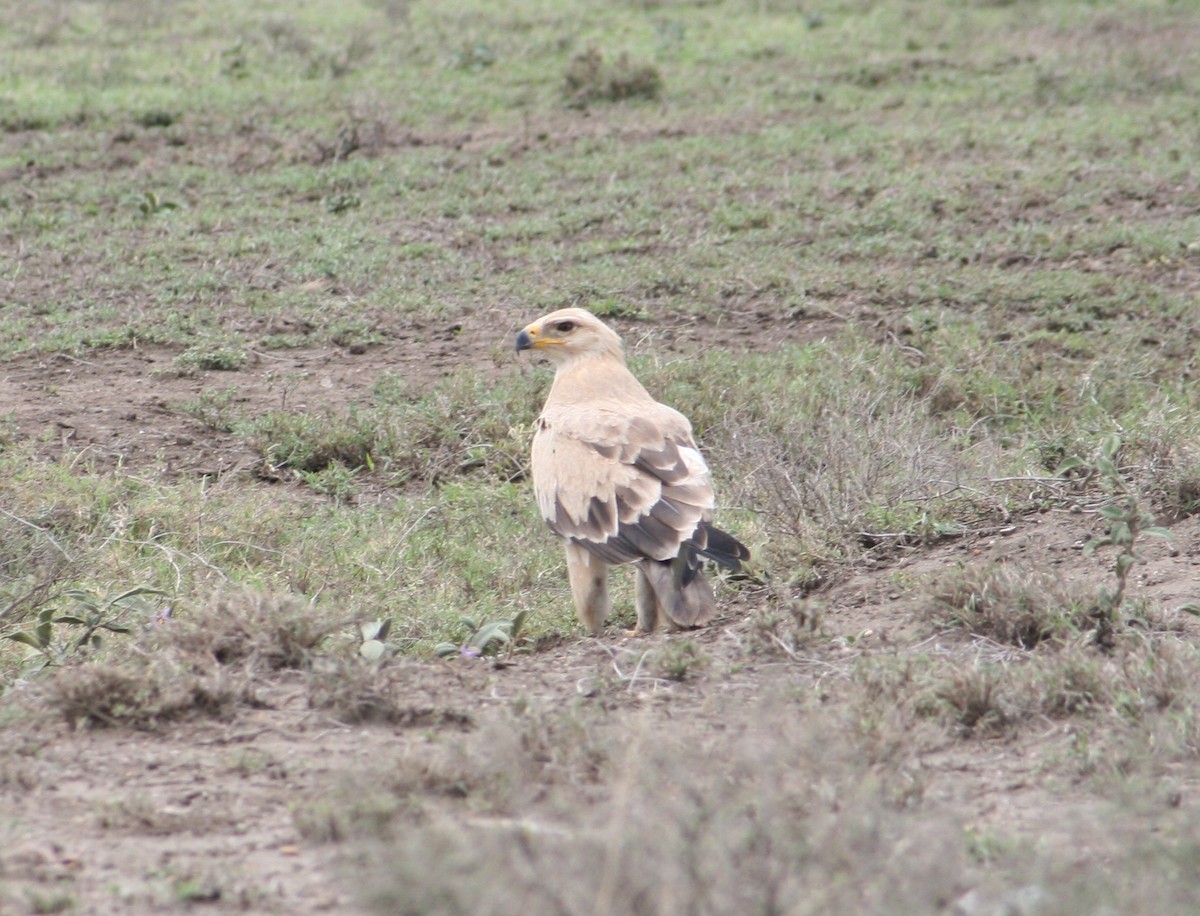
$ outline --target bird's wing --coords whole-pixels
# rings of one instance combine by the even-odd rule
[[[532,449],[533,478],[541,515],[553,530],[613,564],[643,559],[670,560],[678,556],[683,545],[705,532],[701,523],[710,519],[714,500],[709,469],[695,444],[688,421],[673,409],[651,401],[630,414],[616,409],[568,405],[546,410],[539,421]]]

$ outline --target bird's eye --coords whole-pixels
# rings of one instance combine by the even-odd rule
[[[568,320],[566,321],[558,322],[557,328],[560,333],[568,333],[576,327],[575,322]]]

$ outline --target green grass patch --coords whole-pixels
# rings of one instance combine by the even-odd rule
[[[249,411],[231,394],[250,351],[313,343],[352,346],[383,341],[409,318],[472,314],[478,301],[505,302],[513,320],[539,308],[581,303],[610,318],[648,323],[632,362],[656,394],[686,409],[712,459],[725,508],[749,533],[765,566],[802,578],[889,544],[932,540],[989,514],[1021,508],[995,478],[1045,473],[1120,428],[1133,475],[1169,468],[1153,491],[1175,513],[1193,512],[1194,365],[1187,278],[1196,266],[1196,217],[1175,203],[1196,193],[1181,159],[1196,102],[1171,54],[1200,23],[1178,5],[1138,3],[1136,18],[1086,4],[865,7],[841,2],[808,14],[778,3],[524,7],[501,14],[465,1],[445,6],[224,6],[181,27],[160,13],[93,9],[63,17],[39,3],[6,40],[11,62],[0,158],[30,183],[0,198],[0,228],[21,242],[0,337],[4,355],[169,344],[180,374],[228,371],[231,379],[184,406],[188,413],[253,445],[268,477],[299,480],[343,509],[373,489],[445,483],[444,489],[392,498],[450,510],[459,486],[493,496],[525,476],[527,435],[547,378],[462,372],[430,388],[381,377],[372,398],[348,409]],[[21,473],[37,495],[21,502],[19,539],[53,555],[52,538],[86,542],[122,511],[140,562],[72,581],[107,592],[140,583],[187,582],[143,502],[162,498],[164,515],[197,516],[193,492],[153,480],[88,482],[101,499],[80,506],[77,479],[62,469]],[[656,323],[680,315],[720,322],[728,312],[744,334],[756,314],[765,335],[796,322],[848,319],[816,343],[748,354],[731,345],[696,359],[655,355]],[[189,542],[221,575],[312,588],[312,578],[261,562],[286,527],[272,511],[238,521],[232,508],[226,537]]]

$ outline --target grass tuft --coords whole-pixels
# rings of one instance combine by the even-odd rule
[[[1046,640],[1063,642],[1089,625],[1089,599],[1052,572],[1006,563],[989,563],[963,565],[939,577],[923,611],[926,618],[938,624],[961,627],[969,633],[1030,650]]]
[[[58,712],[70,727],[125,727],[152,729],[183,718],[200,717],[225,718],[231,716],[238,702],[245,699],[246,684],[237,685],[219,676],[210,665],[202,674],[185,662],[170,659],[118,667],[101,662],[86,662],[65,668],[48,683],[45,701],[47,707]]]
[[[469,728],[472,724],[472,717],[467,713],[416,698],[420,692],[413,689],[422,676],[436,676],[436,672],[423,667],[416,670],[401,661],[391,660],[376,664],[357,658],[344,659],[326,659],[308,675],[309,704],[314,708],[327,711],[340,721],[352,724],[374,723],[395,726],[430,728],[442,727]]]
[[[563,92],[569,107],[583,108],[598,102],[616,102],[632,99],[656,100],[662,91],[663,81],[659,68],[651,64],[633,60],[628,52],[623,51],[613,58],[599,48],[593,47],[571,58],[564,79]]]
[[[750,654],[768,656],[782,656],[795,659],[804,648],[819,645],[823,635],[823,611],[815,601],[800,599],[785,600],[765,600],[751,612],[747,634],[746,647]]]
[[[256,705],[255,690],[258,676],[265,672],[305,666],[332,627],[299,602],[288,599],[274,599],[262,593],[245,592],[217,595],[210,601],[148,624],[138,639],[138,646],[119,666],[102,656],[72,663],[43,682],[42,703],[62,716],[72,726],[155,728],[173,721],[193,717],[230,717],[240,704]]]
[[[928,910],[949,899],[962,854],[955,831],[944,824],[918,823],[877,808],[879,786],[839,741],[816,732],[799,717],[780,707],[746,716],[731,734],[703,731],[700,752],[694,725],[614,728],[590,711],[525,711],[505,737],[491,730],[462,736],[453,766],[461,774],[492,774],[484,783],[466,776],[467,796],[432,796],[353,848],[346,861],[361,877],[362,904],[371,912],[394,912],[405,905],[419,911],[503,913],[521,904],[542,912],[753,912],[895,906],[913,911]],[[879,863],[870,886],[850,879],[864,859]],[[590,804],[590,788],[598,781],[615,789],[611,803]],[[444,771],[433,770],[423,777],[431,791],[445,786]],[[513,807],[513,787],[538,788]],[[891,845],[915,829],[923,842]],[[407,782],[392,789],[411,799],[413,787]],[[704,757],[681,765],[681,753]],[[573,738],[591,751],[583,759]]]
[[[237,371],[245,366],[247,359],[245,351],[238,347],[218,345],[195,345],[184,350],[173,361],[174,368],[182,374],[194,374],[201,371]]]

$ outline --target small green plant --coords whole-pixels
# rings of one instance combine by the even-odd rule
[[[964,830],[963,837],[964,846],[968,856],[976,863],[982,865],[989,865],[1001,859],[1012,852],[1014,847],[1014,842],[1005,836],[985,827],[966,826]]]
[[[348,467],[340,461],[334,460],[325,467],[316,471],[302,472],[301,476],[306,484],[315,492],[331,497],[337,504],[350,503],[355,495],[355,479],[360,469]]]
[[[238,43],[220,52],[220,71],[221,75],[233,80],[241,80],[249,76],[250,72],[249,62],[243,42]]]
[[[77,905],[76,897],[65,891],[52,890],[47,892],[29,891],[27,899],[28,911],[34,914],[55,914],[76,911]]]
[[[147,218],[165,211],[178,210],[181,205],[176,202],[159,198],[155,192],[145,191],[136,201],[137,208],[142,215]]]
[[[589,301],[586,307],[595,314],[605,319],[614,318],[632,320],[645,320],[649,318],[649,313],[643,308],[636,304],[617,297],[606,297]]]
[[[216,881],[210,878],[190,877],[176,878],[172,883],[172,889],[177,899],[182,905],[189,906],[198,903],[214,903],[221,900],[224,892]]]
[[[439,644],[435,649],[436,654],[440,657],[459,656],[473,658],[496,654],[503,648],[509,656],[519,642],[527,613],[521,610],[511,618],[491,621],[478,625],[470,618],[463,616],[460,621],[468,631],[468,637],[460,644],[446,642]]]
[[[206,389],[194,400],[181,405],[180,410],[213,430],[228,433],[233,431],[237,423],[241,418],[241,412],[235,405],[244,400],[235,386],[222,389]]]
[[[119,633],[129,632],[129,628],[114,623],[110,618],[116,613],[129,610],[139,613],[149,619],[158,611],[157,602],[148,600],[149,596],[168,597],[166,592],[146,586],[139,586],[112,596],[102,596],[83,589],[68,590],[64,595],[75,601],[79,613],[74,615],[68,614],[57,618],[56,622],[83,627],[84,631],[75,644],[77,649],[91,642],[96,648],[100,645],[96,631],[101,629]]]
[[[269,752],[250,747],[241,749],[229,760],[228,767],[229,771],[243,778],[247,778],[264,773],[278,774],[283,768],[280,760]]]
[[[175,369],[185,375],[200,371],[237,371],[245,365],[247,359],[245,351],[239,348],[217,344],[199,344],[187,348],[178,355],[173,362]]]
[[[1141,508],[1135,496],[1129,492],[1120,503],[1103,506],[1100,515],[1110,523],[1109,532],[1088,542],[1084,548],[1085,555],[1091,555],[1097,548],[1112,545],[1118,548],[1113,567],[1115,586],[1112,590],[1102,589],[1098,601],[1097,614],[1101,627],[1096,639],[1103,643],[1111,639],[1111,627],[1117,621],[1124,603],[1129,572],[1140,558],[1134,549],[1139,535],[1169,538],[1171,534],[1165,529],[1154,525],[1154,517]]]
[[[682,682],[694,671],[704,667],[708,662],[708,657],[698,649],[695,643],[690,640],[672,641],[662,649],[654,661],[654,666],[659,676],[677,682]]]
[[[134,119],[137,124],[145,128],[163,128],[171,126],[179,120],[180,116],[178,112],[156,108],[152,108],[138,114]]]
[[[1119,495],[1119,501],[1102,507],[1099,514],[1110,524],[1107,533],[1091,540],[1083,547],[1086,556],[1101,547],[1114,546],[1118,548],[1113,567],[1115,586],[1111,589],[1101,588],[1093,612],[1097,624],[1096,643],[1107,648],[1112,646],[1114,630],[1120,623],[1129,573],[1140,558],[1135,549],[1139,536],[1171,537],[1165,528],[1155,526],[1155,518],[1143,509],[1136,494],[1122,477],[1117,461],[1122,444],[1120,436],[1114,433],[1102,439],[1097,457],[1090,462],[1078,457],[1070,458],[1059,467],[1059,475],[1072,471],[1083,471],[1087,477],[1098,476],[1107,487]]]
[[[32,657],[44,667],[60,664],[73,654],[87,647],[98,649],[102,644],[101,631],[123,634],[131,632],[131,628],[113,619],[119,613],[130,610],[141,611],[148,619],[154,612],[153,603],[146,600],[146,596],[166,596],[164,591],[140,586],[113,596],[101,596],[89,591],[78,589],[68,590],[62,594],[76,603],[76,613],[60,613],[51,607],[43,609],[38,615],[36,625],[31,628],[3,634],[3,638],[25,645],[35,651]],[[65,626],[82,628],[82,634],[66,639],[56,627]]]
[[[272,468],[290,468],[300,472],[315,472],[324,470],[336,461],[350,468],[372,465],[370,455],[379,441],[380,431],[371,412],[359,412],[352,407],[346,417],[325,416],[281,411],[274,411],[237,425],[237,432],[244,437],[261,453]]]
[[[340,214],[360,207],[362,203],[361,199],[358,195],[351,193],[339,193],[327,196],[324,200],[324,204],[327,211],[332,214]]]
[[[468,71],[485,69],[493,66],[496,61],[496,53],[490,46],[482,42],[476,42],[466,41],[452,56],[451,61],[455,68]]]

